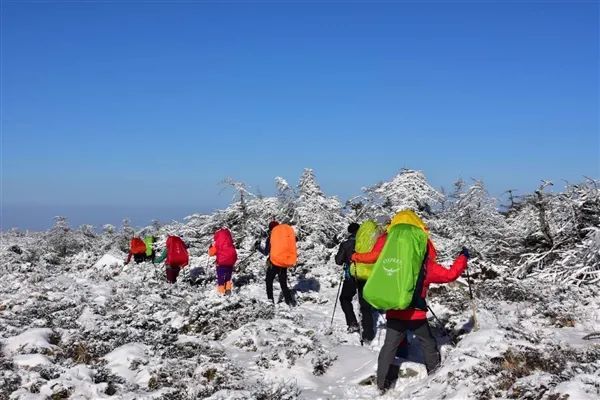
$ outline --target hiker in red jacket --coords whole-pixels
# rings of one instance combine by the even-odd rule
[[[153,260],[153,263],[157,264],[165,261],[166,269],[166,278],[169,283],[175,283],[181,269],[188,265],[189,261],[189,255],[185,243],[177,236],[169,236],[166,242],[166,246],[161,255]]]
[[[456,280],[466,268],[469,255],[468,250],[464,247],[449,270],[437,263],[436,258],[437,253],[432,242],[428,238],[427,243],[427,250],[416,286],[413,299],[409,308],[404,310],[390,310],[386,312],[387,321],[386,338],[378,357],[377,384],[380,390],[384,391],[388,389],[395,379],[389,375],[390,369],[400,345],[406,337],[406,331],[411,331],[417,336],[422,347],[426,366],[428,374],[438,368],[441,361],[437,344],[427,320],[427,311],[426,296],[430,283],[447,283]],[[371,252],[367,253],[354,253],[351,261],[365,263],[375,263],[386,242],[387,234],[383,233],[378,239]],[[404,220],[400,223],[408,223],[423,228],[427,233],[427,229],[420,219],[420,224]]]
[[[217,291],[221,294],[230,294],[232,289],[232,276],[233,268],[237,260],[237,254],[233,242],[232,236],[230,232],[227,228],[221,228],[215,232],[213,245],[209,249],[209,256],[216,256],[217,272]]]

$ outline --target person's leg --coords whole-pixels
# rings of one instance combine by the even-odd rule
[[[411,328],[421,345],[425,363],[428,373],[435,371],[439,366],[441,362],[440,354],[438,349],[436,340],[432,333],[431,329],[427,320],[422,320],[418,321],[411,321],[412,326]]]
[[[226,272],[227,268],[222,266],[218,266],[216,267],[217,275],[217,289],[218,293],[222,294],[226,293],[225,292]]]
[[[393,364],[398,346],[405,336],[405,327],[402,321],[389,319],[387,322],[386,335],[385,340],[378,357],[377,378],[377,385],[380,390],[387,390],[391,383],[388,379],[388,373],[391,365]]]
[[[170,283],[175,283],[178,275],[179,273],[179,268],[175,267],[175,268],[168,266],[166,267],[166,271],[167,281]]]
[[[287,284],[287,268],[281,267],[274,267],[279,271],[277,271],[279,279],[280,286],[283,293],[286,304],[291,305],[293,305],[293,299],[290,291]]]
[[[373,316],[373,310],[370,304],[364,299],[362,294],[366,281],[358,280],[357,284],[359,303],[361,311],[362,334],[365,341],[371,341],[375,338],[375,334]]]
[[[274,266],[270,265],[267,267],[266,274],[266,279],[265,277],[266,286],[267,298],[272,301],[274,301],[273,292],[273,281],[277,273]]]
[[[225,289],[226,293],[229,292],[231,292],[232,288],[232,279],[233,267],[228,267],[225,274]]]
[[[145,253],[142,253],[138,254],[134,254],[134,259],[135,263],[139,263],[144,261],[145,259]]]
[[[346,321],[348,327],[354,327],[358,328],[358,323],[355,314],[353,310],[352,300],[356,292],[356,287],[353,278],[345,278],[342,285],[341,293],[339,298],[341,307],[344,313]]]

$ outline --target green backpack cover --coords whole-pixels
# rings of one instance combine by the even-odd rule
[[[371,275],[364,287],[363,294],[365,300],[378,310],[400,310],[407,309],[411,304],[415,288],[426,252],[428,238],[426,233],[421,229],[413,225],[403,224],[398,224],[391,227],[388,233],[385,245],[375,264]]]
[[[144,238],[144,242],[146,246],[146,256],[148,256],[148,257],[152,255],[153,249],[154,238],[151,236],[147,236],[145,237]]]
[[[372,220],[365,220],[360,226],[356,234],[355,251],[357,253],[366,253],[371,251],[377,239],[381,232],[376,222]],[[369,277],[373,268],[373,264],[355,263],[350,270],[351,275],[360,280],[367,280]]]

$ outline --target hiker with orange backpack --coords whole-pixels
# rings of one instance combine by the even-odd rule
[[[216,256],[217,282],[217,291],[221,294],[229,295],[232,290],[232,274],[234,266],[237,260],[237,253],[233,243],[231,232],[226,228],[221,228],[214,233],[214,243],[209,249],[209,256]]]
[[[189,255],[187,249],[187,247],[179,236],[168,236],[165,248],[160,256],[152,261],[156,264],[165,261],[166,271],[166,278],[169,283],[175,283],[179,274],[181,269],[189,264]]]
[[[448,283],[457,279],[467,267],[469,252],[465,247],[448,270],[436,262],[437,252],[430,238],[427,226],[412,210],[404,210],[395,215],[385,233],[378,240],[370,253],[354,253],[351,260],[355,262],[376,263],[363,292],[365,299],[376,308],[386,310],[387,324],[385,341],[378,358],[377,383],[379,390],[384,391],[390,388],[394,380],[389,373],[400,345],[406,337],[406,332],[411,331],[417,336],[422,347],[426,369],[429,374],[439,367],[441,360],[436,340],[431,331],[427,318],[427,309],[426,296],[430,283]]]
[[[266,286],[267,296],[274,304],[273,287],[273,281],[277,275],[281,289],[286,303],[290,306],[295,305],[290,291],[287,284],[287,272],[288,268],[295,266],[297,259],[297,254],[295,233],[292,227],[286,224],[280,224],[276,221],[269,222],[269,233],[264,247],[261,246],[260,242],[256,242],[256,249],[267,256]]]
[[[126,260],[124,264],[126,265],[131,261],[132,255],[136,264],[146,260],[146,254],[147,248],[145,242],[141,238],[136,236],[131,239],[129,252]]]

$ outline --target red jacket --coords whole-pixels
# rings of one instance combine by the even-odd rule
[[[420,297],[425,299],[430,284],[435,283],[446,283],[454,281],[463,273],[467,266],[467,257],[461,254],[455,260],[449,270],[436,262],[437,252],[431,240],[427,241],[427,257],[424,262],[425,274]],[[354,253],[351,261],[367,263],[375,263],[385,244],[387,234],[383,233],[378,239],[370,253]],[[413,308],[404,310],[388,310],[385,316],[389,319],[412,320],[419,320],[426,319],[427,310]]]
[[[214,244],[209,248],[209,256],[216,256],[216,262],[218,266],[222,266],[233,267],[237,260],[237,253],[235,249],[230,231],[225,228],[223,228],[216,231],[214,235]]]

